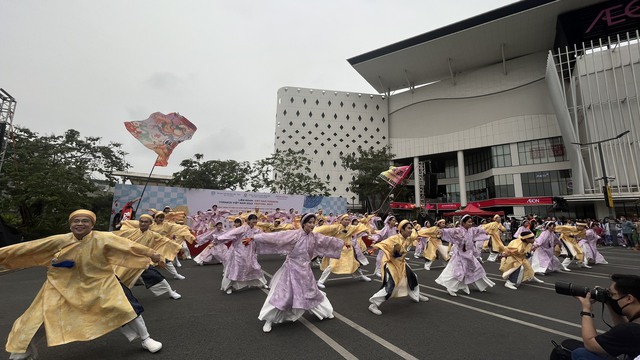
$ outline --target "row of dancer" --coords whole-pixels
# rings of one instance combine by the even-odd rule
[[[7,340],[6,351],[11,353],[10,359],[35,359],[38,353],[33,340],[39,328],[44,324],[48,346],[56,346],[77,341],[89,341],[118,329],[131,341],[139,339],[143,348],[153,353],[163,348],[161,343],[151,338],[141,314],[144,309],[126,285],[115,274],[119,272],[130,286],[132,280],[153,265],[161,263],[164,257],[170,257],[177,252],[178,244],[171,245],[170,240],[152,235],[147,237],[140,234],[128,234],[152,244],[156,241],[158,250],[112,233],[93,230],[97,216],[89,210],[76,210],[69,215],[69,233],[49,237],[0,248],[0,267],[11,269],[38,267],[47,267],[47,279],[29,307],[15,322]],[[167,286],[163,284],[151,289],[159,291]],[[145,217],[144,221],[150,225],[150,219]]]

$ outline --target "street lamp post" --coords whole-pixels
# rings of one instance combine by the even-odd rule
[[[351,197],[352,203],[352,211],[356,210],[355,209],[355,198],[357,197],[353,196]]]
[[[611,209],[609,214],[613,215],[612,219],[615,220],[615,207],[612,200],[611,190],[609,186],[609,178],[606,172],[604,157],[602,147],[602,143],[618,139],[630,132],[628,129],[615,137],[607,139],[592,142],[584,143],[571,143],[580,146],[586,146],[590,145],[597,144],[599,157],[602,170],[602,177],[604,185],[603,188],[603,193],[605,197],[605,202],[607,207]]]

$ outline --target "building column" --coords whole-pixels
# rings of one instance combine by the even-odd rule
[[[465,207],[467,205],[466,182],[465,171],[464,154],[462,150],[457,151],[458,173],[460,196],[461,207]]]
[[[422,175],[418,172],[419,166],[419,158],[414,156],[413,160],[414,182],[415,186],[414,187],[414,193],[415,203],[418,209],[422,206],[420,196],[420,188],[421,184],[420,179]]]

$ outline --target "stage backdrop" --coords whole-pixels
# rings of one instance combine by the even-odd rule
[[[192,216],[199,210],[204,212],[216,204],[220,210],[224,209],[229,210],[232,214],[236,214],[240,211],[247,212],[259,208],[262,213],[273,213],[277,207],[286,212],[292,208],[300,213],[314,212],[321,208],[324,214],[341,214],[346,213],[346,199],[338,197],[329,197],[277,194],[219,190],[191,189],[172,187],[148,186],[145,191],[144,196],[138,208],[137,217],[151,208],[161,210],[166,206],[185,212]],[[112,205],[111,224],[115,215],[128,202],[141,196],[144,185],[138,185],[116,184],[114,191],[114,196]]]

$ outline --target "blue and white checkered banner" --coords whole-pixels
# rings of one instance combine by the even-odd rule
[[[263,213],[273,213],[278,208],[285,212],[292,208],[299,213],[314,212],[322,208],[324,214],[332,213],[336,215],[346,213],[346,199],[338,197],[324,197],[233,191],[197,189],[190,189],[175,187],[147,186],[144,195],[138,207],[137,217],[144,213],[149,213],[148,209],[162,210],[166,205],[177,211],[184,211],[187,215],[210,209],[216,204],[220,210],[227,210],[232,214],[236,214],[241,211],[245,213],[258,209]],[[141,196],[144,186],[138,185],[116,184],[114,191],[114,199],[112,205],[112,221],[114,215],[119,212],[126,203],[132,201]],[[134,204],[134,210],[138,204]]]

